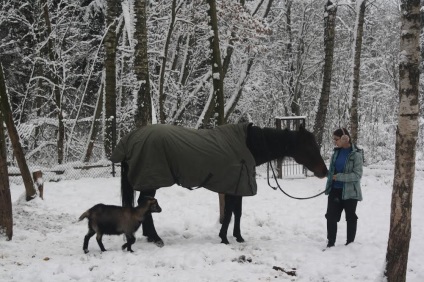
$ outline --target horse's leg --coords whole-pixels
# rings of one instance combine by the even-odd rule
[[[155,228],[153,218],[151,213],[147,213],[144,218],[144,219],[143,223],[142,221],[143,235],[147,237],[148,242],[154,242],[157,246],[161,247],[165,246],[163,241],[158,235]],[[156,190],[149,190],[147,191],[141,191],[138,200],[138,204],[140,204],[144,196],[154,197],[155,196]]]
[[[219,233],[219,237],[222,239],[221,243],[228,244],[229,244],[229,242],[227,238],[227,233],[230,221],[231,221],[232,214],[234,210],[235,206],[235,196],[229,195],[225,195],[225,199],[224,216],[221,228]]]
[[[234,223],[233,236],[236,237],[237,242],[242,243],[240,242],[244,242],[244,240],[242,236],[241,235],[240,227],[240,223],[242,212],[242,196],[232,196],[235,198],[234,213],[234,218],[235,216]]]
[[[225,200],[225,194],[219,193],[219,212],[220,210],[219,223],[222,224],[223,222],[224,216]]]

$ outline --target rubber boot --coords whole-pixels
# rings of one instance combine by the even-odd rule
[[[355,220],[350,220],[352,221],[347,221],[347,240],[345,245],[347,245],[353,242],[354,242],[356,234],[357,226],[357,221]]]
[[[328,241],[327,248],[332,247],[335,245],[336,238],[337,234],[337,221],[331,221],[327,220],[327,237]]]

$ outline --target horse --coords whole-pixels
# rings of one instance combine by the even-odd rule
[[[221,194],[225,194],[225,203],[224,214],[219,235],[221,243],[228,244],[227,232],[233,212],[235,217],[233,235],[238,242],[244,242],[240,228],[240,221],[242,213],[242,196],[255,196],[257,189],[255,176],[255,167],[276,159],[291,157],[297,162],[313,172],[316,177],[322,178],[326,177],[328,170],[320,153],[320,149],[313,134],[301,124],[298,130],[280,129],[254,126],[251,122],[243,124],[228,124],[209,129],[196,130],[178,126],[159,124],[142,127],[131,132],[121,139],[112,154],[111,161],[115,163],[121,163],[121,193],[123,206],[133,206],[135,190],[141,191],[137,202],[141,202],[144,197],[154,197],[157,189],[177,184],[185,188],[202,187]],[[160,247],[164,245],[163,241],[156,232],[152,215],[147,215],[142,225],[144,234],[149,242],[153,242]]]

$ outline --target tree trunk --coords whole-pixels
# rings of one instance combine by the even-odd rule
[[[106,74],[105,85],[105,130],[104,143],[106,158],[109,159],[116,144],[116,99],[116,48],[117,44],[116,31],[118,10],[117,1],[111,0],[107,1],[106,23],[107,29],[104,41],[106,54],[105,63],[105,70]]]
[[[51,69],[51,79],[53,83],[53,89],[55,100],[58,122],[57,152],[58,156],[58,164],[62,164],[64,159],[64,149],[65,129],[63,120],[62,103],[62,99],[58,83],[59,83],[59,80],[56,73],[55,74],[55,69]],[[55,61],[55,56],[53,50],[53,43],[51,35],[52,31],[51,23],[49,13],[47,0],[40,0],[43,7],[43,12],[44,20],[46,25],[48,38],[47,51],[49,58],[49,62],[54,63]]]
[[[5,81],[3,73],[3,69],[0,64],[0,111],[2,115],[2,119],[6,124],[8,132],[12,145],[13,149],[23,180],[26,192],[26,200],[29,201],[36,197],[36,193],[32,179],[31,174],[27,165],[24,153],[20,142],[18,133],[14,124],[12,114],[8,100]]]
[[[335,22],[337,10],[337,6],[330,1],[328,1],[325,7],[325,13],[326,15],[324,19],[325,25],[324,35],[325,55],[324,63],[323,82],[321,93],[318,106],[318,110],[315,121],[313,131],[316,138],[318,144],[321,146],[323,137],[323,133],[325,124],[330,92],[331,84],[332,71],[333,59],[334,48],[335,26]]]
[[[134,2],[135,26],[135,32],[134,37],[136,40],[134,59],[134,70],[139,86],[137,95],[135,121],[136,127],[147,125],[152,123],[152,105],[150,89],[150,83],[149,76],[147,46],[148,42],[147,29],[147,19],[146,0],[139,0]]]
[[[289,66],[286,72],[289,75],[288,80],[288,90],[289,94],[292,99],[290,106],[292,115],[296,116],[300,115],[300,110],[298,98],[294,90],[294,77],[295,73],[294,62],[294,57],[295,55],[293,51],[293,36],[292,32],[291,13],[292,1],[285,1],[286,13],[286,28],[288,40],[286,53],[287,52],[286,60]]]
[[[216,4],[215,0],[207,0],[209,7],[208,14],[210,18],[209,22],[213,35],[209,37],[211,51],[212,51],[211,65],[212,69],[213,89],[212,99],[207,111],[203,119],[203,126],[212,127],[224,124],[224,97],[223,70],[222,66],[220,49],[219,45],[220,45],[218,33],[218,24],[217,15]]]
[[[99,95],[97,101],[92,123],[90,130],[87,146],[86,152],[83,161],[85,162],[89,162],[92,155],[92,152],[94,147],[94,143],[98,132],[99,124],[99,120],[102,109],[103,103],[104,93],[103,89],[104,87],[103,82],[104,84],[103,75],[101,86],[100,84]]]
[[[354,40],[354,49],[353,60],[354,58],[353,67],[352,92],[352,98],[350,110],[350,133],[351,139],[353,143],[357,143],[359,131],[358,103],[359,97],[360,70],[361,56],[361,52],[363,33],[364,18],[366,5],[366,0],[357,0],[357,17],[355,31],[356,37]]]
[[[0,235],[5,233],[7,240],[11,240],[13,235],[13,224],[12,207],[10,190],[8,174],[6,149],[5,136],[3,125],[3,112],[0,106]]]
[[[250,71],[251,68],[254,62],[254,57],[249,57],[251,58],[248,58],[244,66],[240,71],[240,76],[238,81],[237,86],[234,92],[228,100],[225,106],[224,113],[225,119],[225,123],[226,123],[236,107],[237,104],[241,97],[243,92],[243,88],[248,78]]]
[[[391,208],[390,227],[386,261],[385,275],[388,282],[394,281],[399,282],[406,281],[406,276],[411,229],[411,216],[412,198],[415,174],[415,166],[416,144],[418,136],[419,124],[418,120],[419,116],[419,77],[420,49],[419,45],[420,33],[420,0],[401,0],[401,24],[399,78],[399,108],[398,125],[396,135],[395,167]]]
[[[166,124],[166,115],[164,107],[164,104],[166,99],[166,95],[164,93],[165,76],[167,59],[168,52],[172,34],[174,28],[176,16],[176,0],[172,0],[171,17],[169,26],[164,46],[162,57],[161,67],[160,71],[159,88],[159,115],[160,123],[164,124],[165,122]]]

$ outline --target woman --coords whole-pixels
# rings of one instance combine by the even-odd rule
[[[347,238],[346,245],[352,243],[355,238],[357,226],[357,220],[356,209],[358,201],[362,201],[362,194],[360,184],[363,171],[363,154],[361,149],[351,143],[349,132],[344,128],[339,128],[333,132],[333,139],[335,146],[330,165],[325,193],[328,197],[327,211],[325,216],[327,220],[327,236],[328,242],[327,247],[333,247],[336,241],[337,229],[337,224],[340,220],[343,209],[344,210],[347,223]]]

